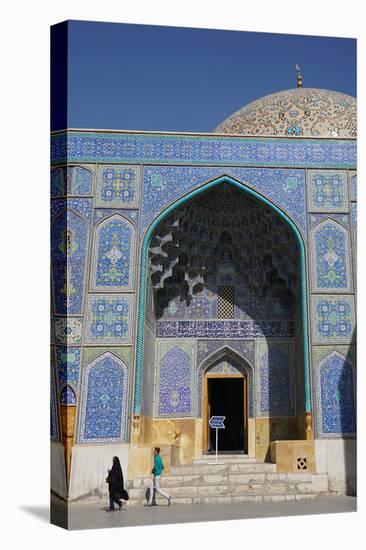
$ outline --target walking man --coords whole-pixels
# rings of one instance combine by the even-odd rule
[[[154,466],[152,472],[154,476],[154,481],[151,485],[150,490],[149,500],[146,506],[152,506],[154,490],[160,494],[167,499],[169,506],[171,502],[171,497],[163,491],[160,487],[161,474],[164,467],[162,460],[160,456],[160,448],[156,447],[154,450]]]

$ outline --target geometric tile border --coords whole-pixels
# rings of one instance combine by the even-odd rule
[[[313,295],[312,298],[312,321],[313,343],[350,343],[354,337],[355,321],[354,298],[351,296]]]
[[[259,166],[283,166],[284,161],[289,166],[337,168],[354,168],[357,162],[356,140],[330,140],[288,139],[231,137],[210,135],[202,136],[194,136],[174,134],[166,135],[139,134],[127,133],[85,132],[76,130],[51,135],[51,163],[58,164],[68,162],[84,163],[95,162],[143,163],[192,164],[207,164]]]

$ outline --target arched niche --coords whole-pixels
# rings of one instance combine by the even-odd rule
[[[134,262],[135,234],[135,227],[128,219],[118,214],[114,214],[106,219],[102,220],[95,228],[91,282],[92,289],[105,291],[112,290],[131,290],[134,285],[134,273],[135,269]]]
[[[125,441],[127,426],[128,375],[128,368],[125,362],[111,352],[106,352],[94,358],[82,371],[79,410],[78,443],[95,443],[120,442]]]

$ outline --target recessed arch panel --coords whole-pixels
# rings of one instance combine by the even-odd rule
[[[139,416],[141,407],[141,391],[143,356],[143,333],[145,313],[146,277],[147,272],[148,250],[152,235],[158,224],[176,208],[182,205],[186,202],[202,193],[221,184],[227,183],[232,185],[244,192],[257,199],[277,213],[281,219],[285,221],[294,233],[299,247],[300,261],[301,312],[303,332],[304,351],[304,376],[305,398],[305,412],[311,412],[310,377],[308,325],[307,284],[306,263],[306,259],[304,242],[301,234],[294,222],[281,209],[259,193],[243,183],[225,175],[208,182],[201,186],[191,191],[167,207],[155,218],[146,231],[142,242],[140,272],[140,290],[138,312],[137,343],[135,380],[134,409],[134,414]]]

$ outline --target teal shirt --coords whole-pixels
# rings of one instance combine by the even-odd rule
[[[162,460],[159,454],[154,457],[154,476],[160,476],[163,469],[164,468]]]

